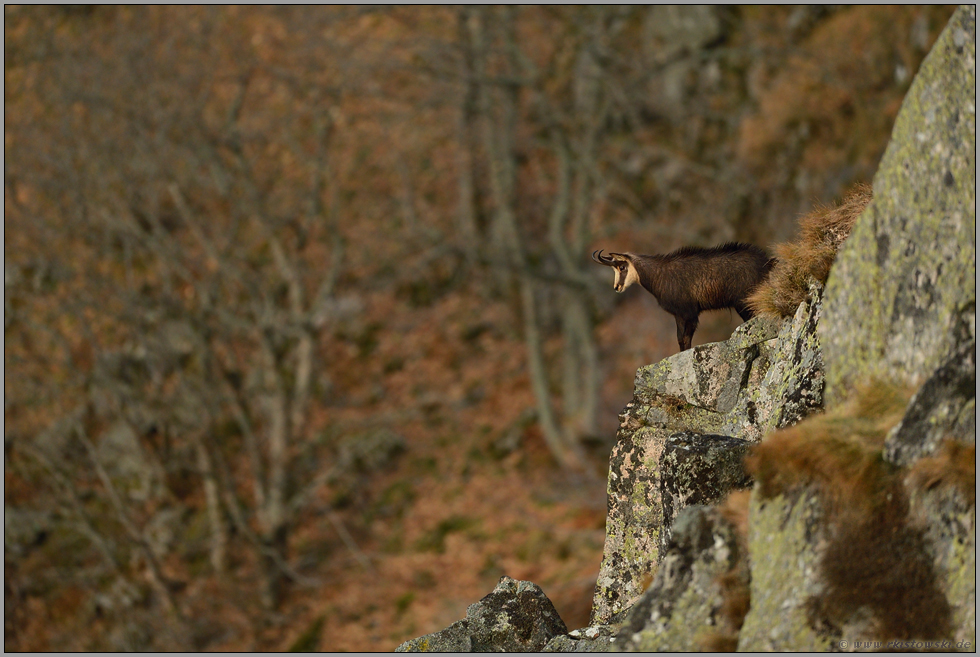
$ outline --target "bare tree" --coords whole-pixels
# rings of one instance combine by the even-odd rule
[[[90,458],[72,475],[60,470],[65,483],[94,471],[128,538],[144,552],[154,587],[166,609],[175,608],[161,569],[142,536],[151,516],[138,511],[114,489],[114,478],[98,456],[99,433],[121,418],[140,435],[161,435],[181,446],[168,457],[182,459],[201,479],[210,535],[209,560],[219,577],[226,569],[231,527],[264,562],[263,603],[276,607],[284,581],[309,582],[288,564],[288,533],[298,510],[292,497],[307,490],[289,474],[309,437],[308,412],[315,373],[324,366],[316,356],[316,335],[330,322],[345,245],[338,224],[341,196],[332,159],[338,84],[314,73],[320,48],[315,26],[294,25],[295,33],[310,43],[290,50],[291,60],[283,62],[239,42],[240,58],[228,63],[209,47],[207,29],[220,29],[222,17],[202,11],[199,32],[184,33],[182,44],[167,43],[166,10],[150,10],[131,16],[146,28],[140,35],[123,27],[108,31],[115,54],[105,59],[92,51],[69,52],[53,40],[46,57],[61,58],[36,93],[55,110],[27,129],[38,137],[38,150],[10,149],[17,170],[35,173],[10,182],[12,195],[47,195],[32,210],[47,218],[50,236],[66,230],[79,246],[76,298],[66,310],[80,323],[94,317],[121,336],[114,345],[89,330],[86,336],[99,364],[75,390],[87,414],[96,418],[89,431],[75,433]],[[49,153],[55,154],[45,168],[36,161]],[[52,140],[58,132],[65,137],[54,150]]]
[[[475,98],[487,164],[493,219],[485,244],[484,258],[493,265],[503,287],[515,276],[532,387],[536,397],[538,417],[548,446],[561,465],[578,470],[585,468],[580,439],[595,432],[599,374],[597,349],[594,340],[593,297],[595,282],[586,255],[591,240],[592,213],[604,186],[601,139],[613,107],[604,84],[604,51],[622,23],[615,12],[596,7],[564,11],[550,26],[559,28],[551,58],[541,67],[522,51],[517,38],[520,10],[513,8],[459,10],[463,90],[459,109],[461,162],[473,158],[468,132],[474,129],[472,90],[475,78]],[[544,315],[537,296],[557,287],[557,314],[563,338],[561,364],[549,363],[542,347],[550,318]],[[528,216],[517,200],[520,170],[538,170],[536,189],[550,207],[545,217]],[[462,207],[472,207],[473,167],[459,167]],[[516,145],[518,132],[540,135],[532,144]],[[555,406],[550,380],[559,380],[561,404]],[[520,158],[535,159],[535,167],[521,165]]]

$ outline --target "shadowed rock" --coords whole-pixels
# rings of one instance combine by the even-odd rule
[[[615,635],[617,627],[606,625],[599,625],[575,630],[567,634],[556,637],[549,642],[542,652],[612,652],[615,648]]]
[[[722,500],[731,490],[746,488],[752,484],[751,477],[745,472],[742,461],[751,443],[741,439],[718,435],[702,435],[686,432],[671,435],[668,439],[660,460],[662,502],[665,528],[670,528],[682,510],[693,505],[712,505]],[[661,533],[661,555],[666,554],[671,538],[671,533],[668,529]]]
[[[975,391],[976,381],[976,341],[970,341],[959,347],[926,381],[914,395],[900,424],[890,433],[885,443],[885,458],[898,465],[909,465],[920,457],[934,454],[942,440],[949,438],[968,443],[975,443],[976,421]]]
[[[734,568],[741,557],[735,531],[715,508],[694,506],[682,510],[672,528],[672,535],[656,575],[649,588],[631,609],[615,641],[616,649],[626,652],[696,651],[704,648],[703,641],[717,629],[717,620],[723,600],[719,578]]]

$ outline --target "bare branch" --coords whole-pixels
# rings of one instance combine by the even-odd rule
[[[173,600],[166,579],[162,573],[160,565],[149,543],[130,517],[115,486],[105,470],[98,455],[97,451],[89,438],[81,420],[75,422],[75,434],[86,449],[98,477],[116,513],[117,518],[131,540],[140,550],[147,564],[150,581],[160,598],[167,612],[180,619],[181,615]]]

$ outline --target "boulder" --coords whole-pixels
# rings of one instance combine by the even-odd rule
[[[969,341],[962,345],[928,378],[911,399],[901,422],[890,433],[885,442],[885,458],[896,465],[908,466],[921,457],[933,455],[943,440],[952,439],[967,443],[975,443],[976,431],[976,415],[975,398],[976,374],[975,370],[976,350],[976,341]]]
[[[666,554],[671,540],[671,528],[681,511],[693,505],[710,505],[718,503],[730,491],[751,486],[752,480],[743,467],[743,459],[751,443],[742,439],[718,435],[705,435],[683,432],[669,436],[659,463],[661,475],[661,493],[664,527],[669,528],[661,533],[660,555]]]
[[[503,576],[493,591],[478,602],[469,606],[465,618],[438,632],[407,641],[397,648],[395,652],[540,652],[554,637],[567,634],[567,628],[549,599],[537,585]]]
[[[571,631],[566,635],[557,636],[549,642],[542,652],[612,652],[615,647],[614,641],[617,627],[608,625],[598,625]]]
[[[748,542],[751,566],[750,589],[751,606],[739,634],[738,650],[751,652],[796,651],[830,651],[834,638],[828,632],[813,629],[807,615],[807,602],[820,591],[818,572],[819,558],[818,546],[824,542],[824,514],[819,499],[810,492],[764,500],[755,491],[751,500]]]
[[[975,499],[972,503],[951,486],[937,486],[924,491],[912,490],[910,515],[917,526],[924,528],[925,544],[942,589],[950,606],[951,640],[960,651],[976,651],[976,518]]]

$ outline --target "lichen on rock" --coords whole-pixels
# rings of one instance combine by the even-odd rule
[[[617,619],[641,595],[643,579],[650,576],[668,540],[671,522],[686,503],[718,501],[730,490],[748,483],[737,475],[715,477],[702,467],[702,476],[690,477],[680,487],[676,478],[666,485],[671,490],[670,511],[665,517],[663,462],[665,448],[674,435],[699,436],[712,468],[717,466],[730,473],[749,443],[758,442],[768,432],[799,420],[822,405],[823,373],[816,328],[821,308],[819,287],[813,287],[811,300],[801,305],[793,318],[781,322],[759,317],[740,325],[728,341],[701,345],[636,371],[634,396],[620,416],[621,426],[610,459],[606,542],[593,604],[592,623],[604,623]]]
[[[976,5],[960,6],[922,64],[897,116],[891,139],[873,181],[875,196],[841,249],[826,286],[824,320],[819,330],[827,368],[828,399],[832,403],[845,397],[850,383],[871,377],[895,378],[918,384],[934,370],[962,343],[975,338],[976,216],[976,83]]]
[[[504,575],[490,594],[468,607],[466,617],[443,630],[405,642],[395,652],[540,652],[552,638],[568,633],[567,628],[552,604],[540,587],[531,582],[515,580]]]
[[[767,652],[786,650],[801,651],[829,651],[833,638],[812,628],[806,615],[806,600],[819,591],[817,579],[818,554],[815,548],[820,541],[823,511],[816,497],[810,494],[797,494],[791,497],[781,495],[768,500],[763,500],[754,492],[750,510],[749,549],[751,565],[751,606],[741,629],[738,642],[738,651]]]
[[[656,575],[649,588],[632,607],[615,643],[617,650],[632,652],[693,651],[701,649],[705,640],[715,629],[722,602],[720,578],[732,569],[740,558],[744,558],[739,549],[734,528],[713,508],[699,505],[688,507],[679,514],[673,526],[673,534]]]

